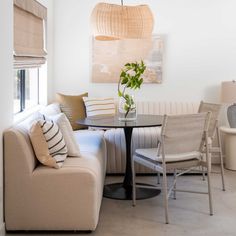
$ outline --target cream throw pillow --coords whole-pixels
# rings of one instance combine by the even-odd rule
[[[59,168],[62,166],[67,156],[67,148],[63,137],[57,124],[52,121],[40,120],[39,121],[35,121],[30,129],[29,134],[37,159],[43,164],[50,167]]]
[[[55,115],[61,113],[60,104],[58,103],[54,103],[47,105],[48,106],[42,108],[39,112],[44,115],[46,116],[50,116]]]
[[[80,152],[79,147],[76,141],[73,130],[69,121],[64,113],[61,113],[53,116],[45,117],[47,121],[47,119],[52,119],[58,125],[63,136],[68,150],[68,156],[73,157],[78,157],[80,156]]]
[[[99,98],[87,97],[83,97],[84,103],[85,104],[87,117],[104,116],[114,116],[115,114],[115,105],[114,98]]]

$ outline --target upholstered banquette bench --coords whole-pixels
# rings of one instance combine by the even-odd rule
[[[34,113],[32,116],[4,132],[4,167],[5,193],[4,191],[5,225],[7,230],[90,230],[94,230],[97,226],[102,198],[106,165],[106,148],[103,131],[95,131],[83,130],[74,132],[75,139],[79,146],[81,155],[80,157],[67,157],[62,167],[57,169],[42,165],[37,160],[28,134],[29,126],[34,118]]]

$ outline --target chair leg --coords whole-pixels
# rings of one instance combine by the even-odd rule
[[[133,156],[131,161],[132,173],[132,203],[134,207],[136,204],[136,182],[135,178],[136,174],[135,175],[134,161]]]
[[[164,170],[163,173],[163,182],[162,186],[163,194],[164,203],[165,211],[165,216],[166,224],[169,224],[168,208],[168,200],[167,185],[167,181],[166,170]]]
[[[205,169],[202,165],[201,167],[202,171],[202,180],[205,181]]]
[[[210,176],[211,174],[209,170],[209,166],[207,166],[207,175],[208,189],[209,203],[210,214],[212,217],[213,213],[212,198],[211,183],[211,178]]]
[[[221,170],[222,187],[222,190],[225,191],[225,187],[224,172],[224,168],[223,157],[222,152],[221,139],[219,129],[217,126],[217,136],[219,147],[220,162]]]
[[[157,176],[157,184],[160,184],[160,173],[158,171]]]
[[[176,201],[176,178],[177,172],[175,168],[174,170],[174,184],[173,193],[173,197]]]

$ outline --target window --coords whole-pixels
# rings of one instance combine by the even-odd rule
[[[14,118],[30,113],[31,111],[22,112],[43,103],[43,100],[47,100],[47,84],[45,79],[47,79],[47,74],[44,69],[47,69],[46,62],[46,32],[47,12],[47,8],[45,7],[36,0],[13,0],[14,8],[14,51],[13,49],[14,63],[14,114],[24,112],[19,116],[15,116]]]
[[[21,112],[25,110],[33,107],[39,104],[39,69],[37,68],[31,68],[29,69],[23,69],[15,70],[14,79],[14,114]]]

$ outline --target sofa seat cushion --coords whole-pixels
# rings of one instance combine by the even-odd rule
[[[80,147],[80,150],[82,159],[86,158],[88,162],[89,160],[92,156],[96,156],[96,157],[99,161],[101,164],[102,168],[102,172],[105,179],[106,168],[107,158],[107,154],[106,145],[104,137],[104,131],[100,130],[99,131],[83,130],[77,130],[79,131],[74,131],[74,135],[77,143]]]
[[[74,134],[76,141],[80,148],[81,153],[84,152],[88,151],[89,150],[91,152],[97,151],[96,150],[104,139],[104,131],[102,130],[76,130],[78,131],[74,131]]]

